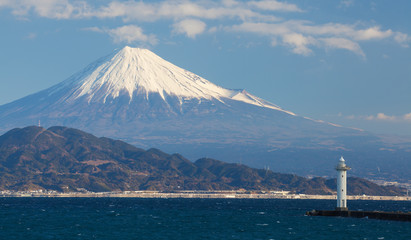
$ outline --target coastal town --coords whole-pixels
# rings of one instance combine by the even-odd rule
[[[244,199],[317,199],[334,200],[338,197],[335,195],[314,195],[290,193],[290,191],[247,191],[243,190],[223,191],[202,191],[198,190],[188,191],[175,191],[171,192],[153,191],[124,191],[102,192],[91,192],[80,188],[78,192],[59,192],[51,190],[16,191],[0,191],[0,197],[50,197],[54,198],[63,197],[92,197],[135,198],[199,198],[216,199],[221,198]],[[381,196],[359,195],[348,195],[347,200],[375,200],[398,201],[411,201],[411,196]]]

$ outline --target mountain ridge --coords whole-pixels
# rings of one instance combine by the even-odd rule
[[[218,86],[192,73],[164,60],[147,50],[134,49],[126,47],[96,61],[57,85],[7,104],[0,106],[0,133],[12,128],[36,124],[40,121],[43,126],[48,127],[58,125],[77,128],[99,136],[105,136],[123,140],[142,148],[158,148],[168,152],[179,152],[191,160],[207,156],[232,162],[243,162],[251,166],[260,168],[267,166],[277,171],[292,172],[302,175],[332,176],[332,160],[342,155],[349,156],[353,169],[352,175],[379,179],[409,181],[410,172],[409,159],[411,146],[388,143],[379,136],[366,132],[309,119],[295,114],[244,91],[226,89]],[[139,79],[152,85],[141,88],[137,83]],[[139,54],[146,54],[150,60],[139,62]],[[186,95],[181,93],[181,87],[187,88]],[[126,79],[129,83],[126,88],[122,88]],[[146,87],[154,91],[145,91]],[[196,81],[202,84],[196,86]]]
[[[167,191],[180,190],[233,190],[237,189],[256,190],[289,190],[294,192],[312,194],[333,194],[335,187],[335,179],[328,179],[320,178],[308,179],[291,174],[276,173],[266,169],[254,169],[242,164],[228,163],[208,158],[201,158],[193,163],[179,154],[168,154],[156,149],[143,150],[121,141],[93,135],[76,129],[56,126],[46,129],[34,126],[12,129],[0,137],[0,190],[38,190],[77,191],[81,189],[98,192],[102,191],[151,190]],[[355,178],[348,178],[349,186],[348,190],[350,194],[385,195],[402,195],[403,190],[393,187],[387,187],[379,186],[366,180]]]

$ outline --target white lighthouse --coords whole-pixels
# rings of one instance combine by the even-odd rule
[[[352,169],[346,165],[343,157],[341,157],[337,166],[336,167],[337,173],[338,171],[337,182],[337,205],[336,210],[339,211],[346,211],[348,210],[347,205],[347,198],[346,194],[347,192],[347,182],[346,171]]]

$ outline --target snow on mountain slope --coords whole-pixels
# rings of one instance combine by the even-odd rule
[[[352,160],[353,168],[365,174],[381,175],[378,169],[388,169],[399,178],[410,175],[406,167],[400,173],[395,166],[404,166],[409,152],[402,153],[391,156],[389,151],[382,152],[378,149],[395,149],[394,146],[384,144],[379,137],[368,133],[298,116],[243,90],[232,90],[223,88],[164,60],[148,50],[126,47],[96,61],[59,84],[4,105],[0,106],[0,133],[18,127],[41,124],[48,127],[57,125],[77,128],[97,135],[121,139],[140,147],[147,148],[156,147],[169,152],[177,152],[194,159],[206,156],[233,162],[240,160],[255,167],[269,166],[278,170],[306,174],[325,173],[334,168],[326,162],[335,155],[340,156],[343,150]],[[355,158],[359,161],[355,167]],[[409,150],[405,144],[403,149]]]
[[[124,47],[124,48],[98,60],[60,84],[51,89],[50,95],[62,89],[67,88],[71,89],[65,98],[67,102],[72,102],[81,97],[86,97],[89,103],[94,102],[105,103],[108,98],[114,99],[124,94],[128,96],[131,102],[135,94],[144,96],[145,100],[149,98],[149,94],[154,93],[158,93],[165,102],[166,100],[166,95],[178,97],[181,106],[184,100],[197,99],[217,100],[223,103],[225,99],[230,99],[258,106],[282,111],[292,115],[296,114],[286,111],[275,105],[250,94],[242,90],[231,90],[220,87],[195,74],[174,65],[166,61],[147,49]]]

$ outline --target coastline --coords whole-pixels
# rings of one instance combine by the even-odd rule
[[[291,194],[285,191],[265,192],[261,192],[255,193],[251,192],[231,191],[186,191],[170,192],[148,191],[135,191],[113,192],[73,192],[63,193],[51,191],[49,192],[30,191],[24,192],[1,191],[0,193],[0,197],[42,197],[65,198],[69,197],[82,198],[98,198],[102,197],[125,198],[201,198],[216,199],[220,198],[233,199],[307,199],[330,200],[336,200],[337,195],[318,195],[296,194]],[[357,195],[351,195],[347,196],[347,200],[368,200],[391,201],[411,201],[411,196],[379,196]]]

